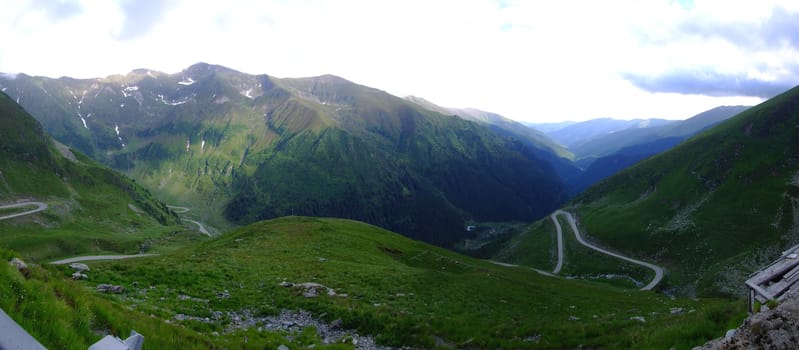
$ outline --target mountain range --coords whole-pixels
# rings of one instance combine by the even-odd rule
[[[335,349],[381,345],[427,348],[563,348],[585,344],[602,347],[652,347],[664,342],[679,347],[707,338],[738,315],[725,308],[726,300],[674,298],[652,293],[634,293],[613,286],[553,277],[533,270],[473,259],[360,222],[329,218],[289,217],[259,222],[211,238],[179,227],[175,213],[130,179],[96,163],[78,151],[53,141],[35,119],[8,97],[0,93],[0,170],[2,174],[1,200],[6,201],[40,200],[49,206],[45,211],[0,222],[0,257],[15,264],[0,263],[0,308],[34,338],[49,348],[83,349],[106,335],[119,336],[134,330],[144,335],[147,347],[204,349],[238,347]],[[103,261],[73,255],[130,252],[130,248],[158,255],[134,255],[137,259]],[[70,266],[53,264],[65,256],[91,260]],[[695,312],[674,314],[668,310],[689,308]],[[637,321],[640,313],[647,316],[647,324]],[[100,294],[110,286],[114,293]],[[668,327],[676,323],[688,326]]]
[[[174,75],[144,69],[101,79],[43,78],[19,74],[13,79],[0,77],[0,88],[31,112],[57,140],[131,176],[170,203],[194,203],[206,209],[201,218],[221,228],[287,215],[331,216],[361,220],[437,244],[448,244],[465,236],[465,221],[531,220],[544,215],[566,200],[566,188],[548,159],[561,159],[564,152],[532,130],[521,140],[466,119],[442,114],[386,93],[333,76],[281,80],[267,75],[248,75],[224,67],[200,63]]]

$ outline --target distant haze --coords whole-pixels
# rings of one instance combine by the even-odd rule
[[[114,1],[4,0],[0,17],[0,29],[5,34],[0,42],[0,72],[84,78],[123,74],[140,67],[173,73],[199,61],[220,64],[252,74],[269,74],[281,77],[300,77],[332,74],[400,96],[417,95],[447,107],[473,107],[527,122],[580,121],[603,117],[623,119],[648,118],[684,119],[718,105],[754,105],[799,83],[799,66],[799,1],[765,1],[742,2],[677,0],[633,1],[560,1],[554,2],[499,0],[451,1],[326,1],[202,1],[172,0]]]

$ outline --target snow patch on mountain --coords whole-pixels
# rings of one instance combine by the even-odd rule
[[[114,129],[118,139],[119,140],[122,147],[123,148],[127,147],[126,146],[120,133],[118,124],[115,124],[115,128]]]
[[[87,123],[85,118],[82,116],[80,112],[78,112],[78,115],[82,122],[84,127],[87,129],[88,129]]]
[[[133,93],[139,90],[139,87],[137,86],[126,86],[128,87],[123,87],[122,92],[123,96],[126,98],[133,95]]]
[[[185,98],[181,100],[171,101],[166,100],[164,96],[162,94],[158,94],[157,96],[161,102],[167,105],[175,106],[183,104],[189,102],[189,98]]]
[[[178,82],[179,86],[180,85],[188,86],[193,84],[197,81],[195,81],[190,77],[188,77],[188,78]]]
[[[240,91],[240,95],[241,94],[246,97],[250,99],[254,99],[254,96],[253,98],[252,93],[253,89],[251,88],[245,91],[244,90]]]

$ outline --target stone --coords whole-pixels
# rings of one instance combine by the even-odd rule
[[[87,275],[80,272],[81,271],[75,271],[71,276],[73,280],[87,279],[88,277]]]
[[[630,317],[629,320],[639,321],[640,322],[645,323],[646,321],[646,319],[642,316],[632,316],[634,317]]]
[[[343,323],[342,319],[339,318],[331,322],[330,327],[332,329],[342,329]]]
[[[14,257],[16,258],[12,258],[9,262],[9,265],[15,267],[20,271],[28,268],[27,264],[22,260],[18,258]]]
[[[735,335],[737,330],[735,329],[731,329],[727,331],[724,338],[726,339],[730,339]]]
[[[290,288],[288,287],[293,287],[294,285],[293,283],[285,281],[284,281],[279,284],[279,285],[283,287]]]
[[[230,294],[228,291],[229,290],[225,290],[221,292],[218,292],[216,296],[217,296],[218,299],[226,299],[230,298],[231,295]]]
[[[314,298],[318,296],[318,292],[317,289],[313,288],[308,288],[310,289],[306,289],[304,293],[303,291],[303,297],[308,298]]]
[[[282,344],[276,349],[281,350],[290,350],[286,345],[282,345]]]
[[[118,285],[104,284],[99,284],[96,288],[97,292],[111,293],[120,294],[124,292],[124,288],[123,287]]]
[[[672,315],[679,314],[683,314],[685,313],[685,309],[681,307],[677,307],[675,308],[671,308],[670,310],[670,314],[674,314]]]
[[[68,266],[71,266],[69,267],[76,270],[79,272],[89,271],[90,270],[88,266],[86,264],[80,263],[72,263]]]
[[[568,320],[569,319],[571,321],[575,321],[580,320],[580,318],[575,316],[569,316]]]

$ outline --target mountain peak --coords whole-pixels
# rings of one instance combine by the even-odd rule
[[[224,66],[211,64],[203,62],[199,62],[190,66],[182,72],[190,76],[203,75],[213,73],[225,73],[244,74],[240,72],[230,68]]]

